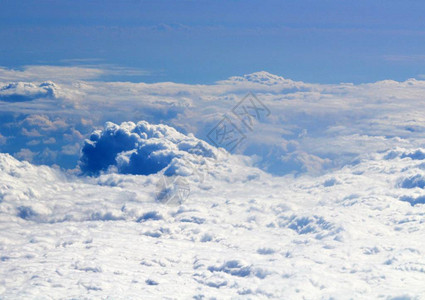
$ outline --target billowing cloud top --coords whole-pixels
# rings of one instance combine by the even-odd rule
[[[92,133],[89,139],[86,140],[82,149],[82,155],[80,161],[81,170],[85,173],[90,174],[98,174],[99,172],[114,169],[119,173],[128,174],[138,174],[147,175],[155,173],[167,167],[166,171],[169,176],[183,171],[178,168],[179,160],[185,159],[195,163],[202,163],[203,158],[217,158],[217,151],[213,147],[191,135],[187,136],[179,132],[173,128],[165,125],[152,125],[145,121],[141,121],[136,124],[132,122],[125,122],[120,125],[115,124],[111,122],[107,122],[103,130],[97,130]]]
[[[226,80],[220,81],[217,83],[224,84],[231,84],[235,85],[242,84],[250,84],[251,86],[254,84],[269,86],[269,87],[273,86],[286,87],[286,88],[291,87],[301,87],[306,85],[302,82],[298,82],[276,75],[270,73],[265,71],[260,71],[240,76],[233,76]]]

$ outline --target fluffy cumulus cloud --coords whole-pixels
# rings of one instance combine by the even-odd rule
[[[36,84],[28,82],[22,82],[10,83],[3,86],[0,85],[0,101],[13,102],[17,102],[30,101],[39,98],[56,98],[57,94],[58,86],[52,82],[48,81],[40,84]]]
[[[102,171],[113,170],[126,174],[138,174],[147,175],[155,173],[169,166],[168,174],[171,175],[179,171],[175,168],[176,162],[180,159],[201,160],[204,158],[215,158],[217,150],[205,142],[198,139],[191,135],[187,136],[179,132],[173,128],[165,125],[152,125],[143,120],[137,123],[125,122],[120,125],[115,124],[111,122],[107,122],[103,130],[97,130],[92,133],[89,139],[85,141],[84,145],[81,151],[80,168],[84,173],[93,174],[97,174]]]

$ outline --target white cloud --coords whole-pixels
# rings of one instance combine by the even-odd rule
[[[29,101],[39,98],[57,98],[57,91],[58,87],[52,82],[44,82],[38,85],[32,83],[20,82],[15,83],[11,83],[3,86],[0,85],[0,101],[14,102]]]
[[[393,152],[375,153],[357,163],[321,176],[273,177],[232,158],[217,156],[208,170],[208,179],[198,182],[195,174],[185,177],[190,187],[190,195],[182,205],[175,207],[155,202],[157,174],[147,176],[116,174],[105,174],[95,178],[76,177],[51,168],[17,161],[8,155],[0,154],[0,245],[2,249],[0,278],[8,278],[1,286],[2,298],[38,297],[39,287],[35,282],[53,282],[43,288],[45,294],[58,299],[65,293],[78,297],[88,292],[98,298],[140,296],[140,289],[144,287],[143,296],[148,298],[163,294],[178,294],[184,298],[207,294],[217,298],[241,297],[281,299],[313,295],[321,298],[338,297],[351,294],[364,298],[406,296],[406,286],[409,286],[408,297],[417,298],[422,295],[423,278],[419,274],[423,264],[422,239],[425,224],[423,220],[424,148],[397,148]],[[163,137],[172,142],[181,136],[167,133]],[[150,133],[160,134],[156,125]],[[380,278],[378,286],[375,281],[369,278]],[[120,128],[133,127],[124,123]],[[183,284],[188,288],[179,290]]]
[[[97,64],[95,65],[60,66],[46,65],[31,65],[25,66],[20,70],[0,67],[0,82],[3,81],[7,82],[12,81],[45,81],[66,82],[70,82],[82,80],[93,80],[105,75],[126,76],[146,76],[151,75],[151,72],[134,68],[103,64]]]
[[[44,115],[31,115],[27,117],[21,122],[21,125],[31,126],[41,130],[42,131],[55,131],[59,129],[64,128],[68,126],[65,121],[59,118],[56,118],[56,119],[52,121],[48,116]]]
[[[45,139],[43,141],[44,144],[54,144],[56,143],[56,139],[52,137]]]
[[[23,135],[27,137],[40,137],[43,135],[40,132],[35,129],[31,129],[29,130],[26,128],[22,128],[21,132],[22,134]]]
[[[26,66],[21,70],[9,69],[0,67],[0,81],[62,81],[67,81],[84,80],[97,78],[105,73],[102,69],[91,68],[74,66],[69,67],[57,66],[48,66],[42,65],[38,66],[34,65]]]
[[[76,144],[66,145],[61,148],[61,153],[65,154],[66,155],[75,155],[79,154],[81,147],[82,146],[78,143],[74,143]]]
[[[40,144],[40,140],[31,140],[27,142],[26,145],[29,146],[33,146],[38,145]]]
[[[14,154],[15,157],[21,160],[24,160],[30,162],[32,161],[35,155],[37,155],[37,153],[33,152],[30,149],[24,148],[18,152]]]
[[[7,140],[7,138],[0,133],[0,145],[2,145],[6,144]]]

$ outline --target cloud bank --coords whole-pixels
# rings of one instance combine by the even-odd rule
[[[59,298],[66,294],[76,298],[89,294],[95,298],[138,298],[142,294],[147,298],[155,298],[158,294],[177,295],[187,298],[217,297],[280,299],[287,297],[296,299],[301,295],[325,298],[343,298],[348,294],[356,298],[415,299],[423,295],[424,272],[423,237],[425,228],[424,215],[424,148],[399,148],[391,152],[375,153],[355,164],[315,177],[307,175],[276,177],[255,169],[219,157],[213,161],[208,179],[203,182],[196,181],[196,176],[183,177],[190,186],[190,197],[179,206],[163,205],[155,201],[159,174],[144,176],[110,173],[94,177],[76,177],[46,166],[37,166],[17,160],[9,155],[0,153],[0,264],[0,296],[7,299],[40,298],[40,285],[44,296]],[[171,141],[166,151],[192,158],[208,160],[209,152],[195,146],[194,141],[163,125],[155,126],[143,122],[136,124],[108,124],[98,135],[107,145],[128,139],[147,146],[145,139],[155,141],[154,145],[165,145],[164,137]]]
[[[198,138],[208,142],[208,134],[227,115],[247,138],[232,152],[253,157],[260,168],[276,175],[308,173],[318,174],[353,163],[360,157],[374,152],[391,150],[396,147],[423,147],[422,137],[425,130],[425,107],[422,102],[425,91],[425,81],[411,79],[401,82],[389,80],[357,85],[346,83],[328,85],[301,82],[264,72],[231,77],[213,84],[193,85],[167,82],[150,84],[144,83],[90,81],[75,77],[58,77],[54,84],[55,99],[50,98],[39,82],[32,82],[32,73],[20,74],[20,79],[33,86],[18,94],[16,87],[8,91],[14,95],[30,95],[28,99],[37,95],[33,100],[21,102],[0,101],[0,133],[6,137],[14,137],[3,141],[1,148],[3,152],[18,153],[23,149],[32,150],[34,163],[58,164],[67,168],[75,167],[80,158],[75,144],[83,145],[84,139],[89,137],[94,129],[101,129],[107,121],[119,124],[129,121],[136,123],[142,119],[152,124],[166,124],[185,134],[192,133]],[[255,126],[254,130],[247,129],[233,114],[232,110],[249,92],[253,92],[269,110],[270,114]],[[22,121],[30,119],[39,119],[40,115],[55,123],[59,118],[67,126],[54,126],[47,130],[46,124]],[[121,157],[123,173],[125,161],[131,159],[129,154]],[[14,82],[2,82],[0,86],[8,86]],[[137,151],[131,155],[136,162]],[[53,138],[57,143],[45,143]],[[129,149],[122,152],[136,149],[131,144]],[[43,155],[53,152],[57,155]],[[127,172],[133,172],[129,166]]]
[[[0,67],[0,81],[47,81],[51,80],[58,81],[67,81],[82,80],[93,79],[98,77],[105,73],[103,70],[98,68],[81,67],[77,66],[48,66],[42,65],[38,66],[34,65],[26,66],[21,70],[11,69]]]

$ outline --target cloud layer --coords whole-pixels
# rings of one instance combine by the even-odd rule
[[[20,79],[29,81],[20,85],[29,87],[19,94],[17,86],[8,91],[14,95],[38,95],[33,100],[22,102],[0,101],[1,121],[0,134],[8,139],[3,139],[0,151],[17,154],[24,148],[36,154],[31,156],[34,163],[58,164],[67,168],[75,167],[79,159],[76,143],[83,146],[84,138],[89,137],[93,129],[101,129],[107,121],[117,124],[129,121],[136,123],[142,119],[152,124],[167,124],[186,134],[192,133],[198,138],[211,143],[209,134],[226,115],[246,138],[232,152],[252,156],[260,168],[277,175],[304,173],[319,174],[354,162],[360,157],[376,151],[388,151],[396,146],[403,147],[422,147],[421,138],[425,129],[425,107],[422,103],[425,92],[425,81],[410,79],[404,82],[388,80],[374,83],[355,85],[347,83],[328,85],[307,83],[295,81],[265,72],[258,72],[242,76],[237,76],[209,85],[195,85],[172,83],[160,83],[100,82],[75,79],[57,78],[61,83],[54,83],[54,100],[48,96],[38,82],[31,82],[32,75],[25,72]],[[232,112],[249,92],[253,92],[271,113],[259,121],[250,129]],[[66,125],[49,127],[45,124],[23,121],[44,118],[53,123],[60,121]],[[3,82],[1,86],[14,86],[9,82]],[[128,157],[122,156],[123,166]],[[137,154],[133,152],[133,159],[136,160]]]
[[[9,155],[0,153],[0,264],[0,296],[6,298],[39,298],[41,285],[43,296],[59,298],[66,294],[76,298],[89,294],[93,297],[135,298],[139,297],[154,298],[158,295],[179,295],[186,299],[208,295],[218,298],[243,297],[281,299],[286,297],[297,298],[301,295],[325,298],[343,298],[348,294],[358,298],[420,298],[423,292],[425,258],[423,254],[424,208],[424,148],[399,148],[392,151],[371,154],[355,164],[315,177],[306,175],[275,177],[236,161],[236,156],[211,158],[208,178],[201,182],[194,173],[184,177],[190,188],[190,196],[179,206],[163,205],[156,202],[157,183],[161,177],[159,173],[146,176],[110,173],[95,177],[73,176],[52,168],[18,161]],[[97,135],[107,143],[122,141],[118,136],[128,138],[134,134],[134,140],[147,146],[146,141],[153,140],[155,145],[165,145],[164,137],[171,141],[166,151],[192,158],[209,160],[207,151],[195,146],[192,140],[165,126],[153,126],[143,122],[138,124],[109,124]],[[105,138],[110,132],[112,139]]]

